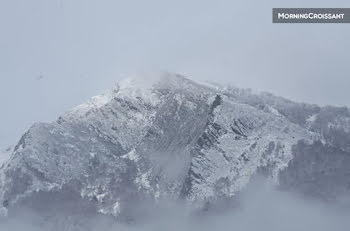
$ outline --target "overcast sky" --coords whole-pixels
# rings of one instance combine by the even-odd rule
[[[16,143],[22,133],[35,121],[52,121],[65,111],[88,98],[112,86],[118,80],[128,75],[142,72],[171,71],[186,75],[194,79],[214,81],[271,92],[295,100],[321,104],[350,105],[349,55],[350,51],[350,24],[272,24],[272,7],[350,7],[350,0],[302,0],[278,0],[272,1],[246,0],[208,1],[172,0],[144,1],[90,0],[0,0],[0,148]]]

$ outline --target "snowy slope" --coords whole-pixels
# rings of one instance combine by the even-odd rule
[[[145,80],[135,78],[127,79],[119,83],[117,87],[99,96],[94,97],[61,116],[55,123],[36,123],[23,136],[15,148],[10,160],[1,168],[0,197],[4,211],[23,204],[35,204],[36,195],[51,193],[58,194],[67,201],[77,198],[81,199],[76,207],[89,204],[94,211],[124,219],[136,218],[139,214],[135,209],[138,201],[147,201],[151,204],[164,199],[183,199],[196,206],[201,207],[208,203],[212,203],[221,198],[231,198],[241,191],[258,172],[267,176],[276,184],[288,190],[295,190],[313,196],[312,190],[321,190],[322,197],[337,197],[337,192],[346,193],[348,189],[344,185],[348,168],[345,164],[341,171],[327,171],[322,174],[315,170],[304,171],[306,166],[300,164],[307,154],[306,150],[311,148],[322,152],[322,159],[307,157],[310,162],[328,163],[331,147],[338,152],[341,159],[347,163],[350,149],[350,114],[348,108],[322,108],[315,105],[300,104],[265,93],[257,95],[245,90],[228,87],[224,88],[195,82],[176,74],[165,73]],[[317,188],[302,179],[312,179],[317,172]]]
[[[13,150],[13,147],[9,147],[5,149],[0,148],[0,166],[6,162],[10,157],[11,154]]]

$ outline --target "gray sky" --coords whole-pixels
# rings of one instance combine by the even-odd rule
[[[346,0],[302,0],[267,1],[237,0],[217,1],[161,0],[136,1],[100,0],[0,0],[0,147],[16,143],[22,133],[35,121],[52,121],[65,111],[77,104],[111,86],[120,78],[135,73],[166,70],[184,74],[194,79],[231,83],[237,86],[268,91],[295,100],[321,104],[350,105],[349,76],[350,24],[313,25],[309,24],[272,24],[272,7],[350,7],[350,1]]]

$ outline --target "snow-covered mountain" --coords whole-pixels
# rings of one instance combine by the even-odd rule
[[[94,97],[61,116],[55,123],[36,123],[24,134],[14,149],[11,156],[2,166],[0,172],[0,192],[1,210],[3,214],[25,205],[45,212],[50,205],[76,211],[88,211],[111,215],[119,219],[133,219],[142,215],[142,207],[138,206],[142,202],[151,205],[163,200],[182,200],[201,210],[223,199],[233,198],[258,174],[264,174],[279,188],[333,201],[350,192],[350,109],[343,107],[321,107],[314,105],[297,103],[266,93],[255,94],[248,90],[205,83],[198,83],[176,74],[165,73],[154,77],[127,79],[119,83],[117,87],[104,94]]]

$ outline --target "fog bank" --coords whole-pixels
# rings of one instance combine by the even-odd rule
[[[134,222],[124,222],[118,223],[109,217],[97,216],[93,218],[83,219],[76,221],[67,217],[62,221],[56,222],[56,225],[49,224],[52,220],[47,218],[43,218],[29,210],[23,210],[21,214],[11,218],[1,220],[0,230],[26,231],[59,230],[63,231],[74,230],[87,230],[98,231],[103,230],[112,231],[116,230],[127,231],[161,231],[165,230],[174,231],[238,230],[257,231],[277,231],[281,230],[290,231],[323,231],[336,230],[338,231],[347,230],[350,225],[350,221],[348,218],[350,214],[349,208],[345,203],[337,204],[329,204],[311,199],[307,199],[297,195],[279,191],[266,182],[262,183],[253,183],[239,196],[239,200],[229,210],[213,211],[204,212],[199,215],[194,213],[187,207],[178,203],[171,202],[163,203],[157,207],[157,210],[151,209],[145,215],[145,219]]]

